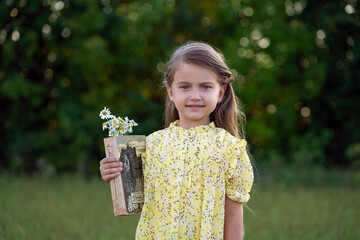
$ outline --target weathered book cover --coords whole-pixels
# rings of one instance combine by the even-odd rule
[[[142,168],[142,154],[145,152],[146,142],[145,136],[137,135],[127,135],[125,136],[117,136],[104,138],[106,157],[114,157],[119,158],[123,165],[123,169],[121,175],[110,181],[111,191],[113,203],[114,214],[115,216],[126,215],[140,214],[141,212],[144,200],[144,184]]]

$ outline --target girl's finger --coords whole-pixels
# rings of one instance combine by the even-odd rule
[[[108,182],[112,179],[120,175],[119,171],[118,173],[114,173],[109,175],[103,176],[102,177],[103,180],[107,182]]]
[[[103,159],[100,161],[100,164],[112,163],[113,162],[118,162],[118,159],[114,157],[107,157]]]
[[[100,173],[102,177],[103,177],[116,173],[120,173],[122,170],[122,168],[120,167],[116,168],[102,169],[100,167]]]
[[[104,165],[104,167],[109,168],[117,168],[122,166],[120,162],[116,162],[112,163],[109,163]]]
[[[113,162],[115,163],[110,163],[100,164],[100,171],[103,170],[109,169],[112,168],[118,168],[122,166],[123,165],[119,162]]]
[[[122,170],[122,168],[109,168],[111,169],[104,170],[104,174],[106,175],[110,175],[114,173],[120,173]]]

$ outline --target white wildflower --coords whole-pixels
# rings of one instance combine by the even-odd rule
[[[108,119],[111,115],[111,113],[109,109],[105,107],[104,108],[100,113],[99,115],[101,119]]]
[[[134,120],[130,120],[127,116],[125,118],[117,117],[111,114],[110,110],[108,108],[104,107],[104,109],[100,112],[99,116],[103,119],[108,119],[107,121],[102,124],[103,130],[109,129],[109,136],[115,136],[122,135],[133,132],[133,127],[138,125]]]

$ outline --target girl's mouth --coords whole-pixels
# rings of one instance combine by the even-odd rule
[[[196,110],[201,108],[205,106],[203,105],[186,105],[186,107],[192,110]]]

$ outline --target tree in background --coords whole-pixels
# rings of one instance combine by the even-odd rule
[[[97,114],[104,106],[108,106],[118,115],[128,115],[139,123],[135,133],[148,134],[162,127],[163,93],[161,81],[164,64],[175,47],[189,40],[204,41],[222,50],[237,79],[234,87],[245,108],[248,118],[248,140],[253,150],[256,162],[302,166],[320,165],[325,166],[359,167],[356,162],[360,157],[358,94],[360,85],[356,80],[359,76],[359,14],[356,10],[356,0],[318,3],[303,1],[221,1],[217,3],[167,0],[161,1],[67,0],[21,1],[5,0],[0,5],[0,90],[1,116],[2,122],[0,130],[2,145],[0,168],[20,172],[32,172],[40,170],[46,173],[73,171],[97,172],[98,162],[104,154],[102,139],[107,134],[101,131],[101,121]]]
[[[243,1],[238,3],[237,8],[240,18],[238,20],[237,35],[227,41],[227,56],[232,56],[241,85],[238,89],[238,94],[245,102],[248,113],[248,131],[251,142],[255,147],[260,161],[269,161],[275,164],[286,164],[290,163],[300,166],[317,164],[329,167],[339,166],[346,167],[355,166],[360,154],[359,129],[355,126],[359,125],[359,109],[356,105],[359,100],[359,84],[356,80],[359,75],[359,46],[355,44],[359,41],[359,14],[356,10],[356,1],[319,2],[303,1],[267,1],[260,4],[252,2]]]

